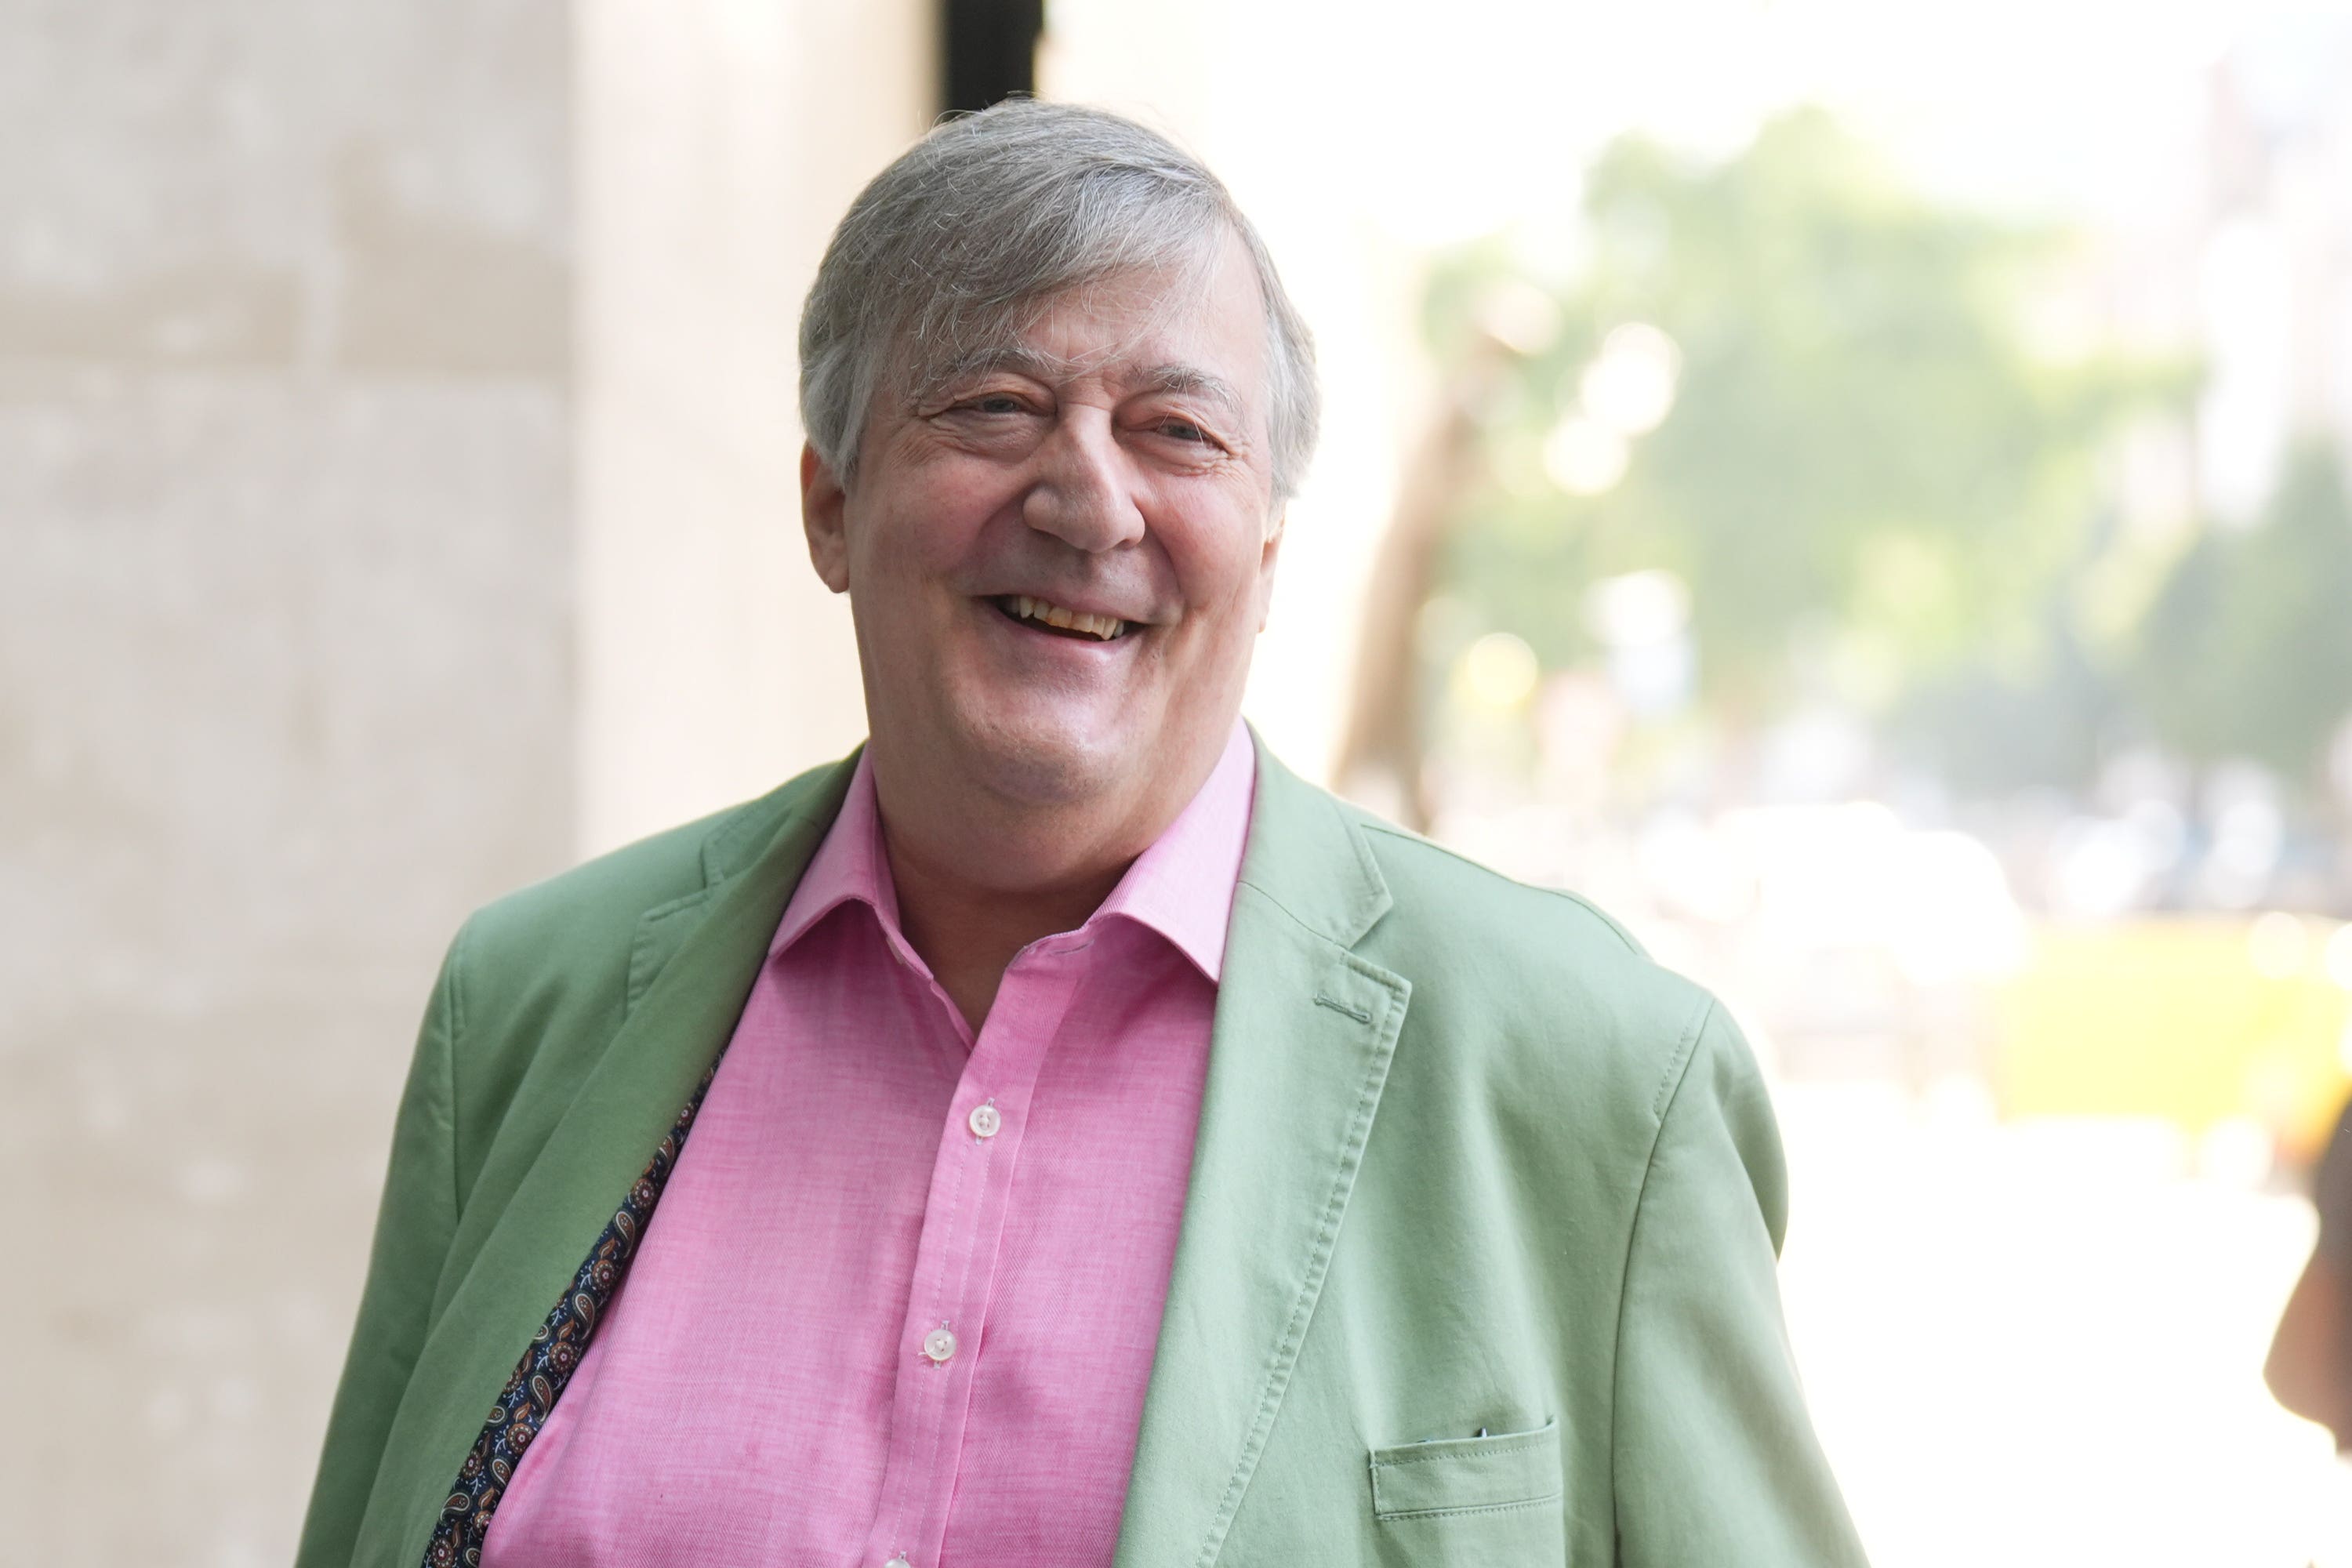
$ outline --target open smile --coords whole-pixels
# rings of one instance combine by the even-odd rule
[[[998,595],[991,601],[1004,616],[1026,627],[1044,633],[1083,641],[1104,642],[1115,641],[1135,629],[1137,624],[1105,615],[1074,610],[1024,595]]]

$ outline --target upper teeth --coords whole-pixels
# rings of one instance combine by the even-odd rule
[[[1080,631],[1108,640],[1117,637],[1124,628],[1125,622],[1117,617],[1070,610],[1045,601],[1024,595],[1013,595],[1013,602],[1016,614],[1023,618],[1034,619],[1057,627]]]

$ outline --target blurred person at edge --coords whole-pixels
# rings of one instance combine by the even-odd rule
[[[1237,717],[1318,407],[1310,342],[1256,233],[1206,168],[1155,133],[1103,111],[1016,100],[938,127],[873,180],[834,234],[801,323],[803,528],[817,574],[850,599],[871,736],[860,752],[736,808],[622,850],[478,911],[452,942],[402,1100],[368,1280],[309,1508],[301,1564],[1123,1564],[1415,1563],[1846,1565],[1863,1558],[1802,1405],[1776,1292],[1785,1175],[1775,1125],[1751,1056],[1724,1012],[1576,899],[1511,884],[1301,783]]]
[[[2277,1401],[2292,1413],[2328,1427],[2340,1456],[2352,1454],[2352,1102],[2347,1102],[2316,1170],[2313,1195],[2319,1224],[2315,1248],[2284,1308],[2264,1368],[2265,1380]]]

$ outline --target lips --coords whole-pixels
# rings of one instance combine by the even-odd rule
[[[1005,595],[992,600],[998,609],[1010,618],[1047,633],[1086,640],[1107,642],[1118,639],[1132,628],[1132,623],[1108,615],[1075,610],[1025,595]]]

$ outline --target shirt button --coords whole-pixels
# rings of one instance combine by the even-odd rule
[[[934,1363],[944,1363],[953,1356],[957,1348],[957,1337],[947,1328],[943,1326],[930,1331],[924,1337],[921,1346],[923,1353]]]
[[[968,1118],[968,1126],[976,1137],[985,1140],[993,1136],[1001,1130],[1002,1121],[1000,1113],[992,1104],[983,1103],[973,1108]]]
[[[912,1568],[909,1560],[903,1552],[888,1559],[883,1568]]]

